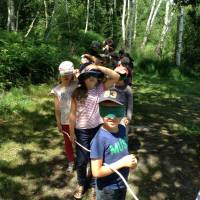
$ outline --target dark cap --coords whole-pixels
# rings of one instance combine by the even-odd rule
[[[78,75],[78,80],[81,81],[82,81],[92,76],[98,78],[102,78],[104,77],[104,73],[99,70],[93,69],[88,69],[86,66],[81,72],[79,76]]]
[[[101,45],[98,41],[92,41],[92,42],[90,46],[92,48],[94,48],[99,49]]]
[[[119,92],[114,88],[111,88],[111,89],[104,91],[104,93],[100,96],[99,101],[99,103],[101,103],[105,101],[110,101],[120,105],[122,105],[124,104],[120,102],[121,97]]]
[[[121,60],[121,64],[123,65],[127,65],[130,64],[130,59],[127,57],[123,57]]]

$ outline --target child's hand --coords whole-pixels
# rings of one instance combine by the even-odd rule
[[[124,124],[127,126],[129,123],[130,122],[128,118],[126,117],[125,117],[122,119]]]
[[[57,124],[58,130],[60,132],[62,132],[62,128],[61,124]]]
[[[74,134],[70,135],[70,140],[72,144],[75,144],[75,141],[76,139]]]
[[[136,168],[137,164],[137,160],[135,156],[132,154],[125,156],[122,158],[124,163],[125,167],[134,168],[132,169]]]
[[[76,78],[79,78],[77,77],[81,74],[80,73],[78,69],[74,69],[73,73]]]

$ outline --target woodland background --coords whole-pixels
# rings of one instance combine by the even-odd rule
[[[200,32],[200,6],[198,0],[178,0],[174,1],[170,0],[113,0],[109,1],[101,0],[14,0],[0,0],[0,61],[0,89],[8,89],[13,86],[20,85],[27,81],[31,83],[38,83],[45,82],[56,75],[58,65],[62,60],[71,59],[78,66],[81,54],[88,48],[92,40],[102,41],[106,38],[112,37],[115,42],[117,49],[124,48],[129,52],[134,59],[137,70],[147,73],[151,73],[163,76],[174,76],[169,72],[180,73],[198,79],[200,74],[200,40],[199,36]]]
[[[48,94],[58,81],[57,77],[59,64],[64,60],[74,61],[75,67],[79,67],[81,55],[88,50],[92,41],[97,40],[101,42],[108,38],[113,38],[117,51],[123,48],[134,58],[133,89],[134,104],[133,118],[130,125],[129,142],[130,153],[138,154],[139,164],[137,170],[129,175],[129,184],[140,200],[194,200],[200,188],[200,162],[199,158],[200,146],[200,37],[200,0],[58,0],[0,0],[0,200],[68,200],[73,199],[73,192],[76,186],[76,177],[66,175],[67,162],[64,151],[63,136],[58,131],[55,122],[53,100]],[[83,200],[89,200],[90,191],[89,190]],[[127,200],[132,199],[128,192]]]

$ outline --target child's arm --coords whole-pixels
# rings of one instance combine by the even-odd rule
[[[127,104],[126,107],[127,105],[126,117],[123,118],[123,121],[126,126],[129,124],[132,118],[133,110],[133,97],[132,90],[130,86],[127,86],[126,91]]]
[[[60,103],[58,98],[55,94],[54,96],[54,100],[55,114],[57,125],[59,132],[62,132],[61,119],[61,118]]]
[[[119,80],[120,76],[118,73],[113,70],[106,67],[100,66],[98,66],[98,69],[102,71],[104,74],[108,76],[108,78],[104,83],[104,89],[106,90],[110,88]]]
[[[133,109],[133,97],[132,90],[130,86],[127,86],[127,93],[128,103],[127,107],[128,105],[127,110],[127,116],[128,120],[131,120],[132,119]]]
[[[76,102],[74,98],[72,98],[71,103],[71,107],[69,117],[69,125],[70,135],[70,139],[73,143],[75,139],[75,131],[74,133],[76,118]]]
[[[103,84],[104,84],[104,89],[106,90],[110,88],[119,80],[120,76],[118,73],[113,70],[106,67],[101,66],[97,65],[89,65],[88,68],[100,70],[102,72],[109,77],[108,78]]]
[[[107,176],[113,173],[115,173],[108,167],[110,166],[104,166],[103,164],[103,160],[101,159],[96,160],[92,159],[91,162],[92,172],[93,176],[98,178],[101,177]],[[132,154],[130,155],[124,156],[124,157],[114,163],[110,164],[111,167],[117,170],[121,169],[119,168],[127,167],[132,168],[136,168],[137,164],[137,160],[135,156]]]

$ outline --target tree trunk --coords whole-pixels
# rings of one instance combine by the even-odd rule
[[[159,9],[162,2],[162,0],[159,0],[159,1],[154,11],[151,22],[150,27],[150,31],[152,28],[153,24],[155,20],[156,14],[157,16],[158,9]]]
[[[44,5],[45,11],[44,9],[45,13],[45,28],[47,29],[49,23],[47,22],[49,22],[48,9],[47,1],[45,0],[44,1]]]
[[[183,6],[179,6],[179,14],[178,18],[177,31],[177,35],[176,50],[176,65],[179,66],[181,65],[181,55],[182,51],[183,39],[184,21],[184,10]]]
[[[92,30],[96,29],[95,28],[96,21],[95,20],[95,13],[96,5],[96,1],[95,0],[93,1],[93,5],[92,18],[93,18],[92,21]]]
[[[123,6],[122,21],[122,35],[123,47],[125,48],[126,34],[125,20],[126,14],[126,6],[127,0],[124,0],[123,2]]]
[[[6,1],[8,2],[8,11],[7,26],[7,31],[15,31],[15,16],[14,12],[15,8],[14,6],[14,2],[15,1],[11,0]]]
[[[132,47],[133,36],[134,26],[135,10],[135,0],[131,0],[130,5],[130,12],[129,10],[130,14],[130,22],[128,26],[128,31],[126,32],[128,32],[127,36],[128,40],[128,49],[130,54]]]
[[[33,27],[35,21],[39,13],[38,11],[35,17],[32,21],[26,34],[25,34],[24,38],[27,38]]]
[[[90,0],[87,0],[87,14],[86,19],[85,32],[85,34],[88,30],[89,16],[89,10],[90,4]]]
[[[162,56],[162,51],[164,46],[164,42],[167,34],[169,30],[172,19],[174,12],[173,13],[173,8],[170,9],[171,4],[171,0],[167,0],[166,5],[165,11],[164,24],[162,30],[161,36],[158,44],[156,48],[156,53],[160,56]]]
[[[113,0],[113,5],[114,3],[113,7],[114,5],[114,10],[116,10],[117,6],[116,4],[116,0]]]
[[[50,17],[48,24],[48,26],[45,31],[44,36],[44,41],[47,41],[50,34],[51,28],[53,22],[54,16],[57,6],[57,1],[59,0],[54,0],[54,5],[51,16]]]
[[[151,11],[147,22],[145,34],[142,45],[141,46],[142,50],[145,47],[149,36],[154,22],[156,16],[159,8],[162,2],[162,0],[158,0],[158,2],[155,1],[157,0],[153,0],[151,8]],[[156,5],[157,2],[157,7]]]
[[[137,0],[135,0],[135,4],[134,9],[135,13],[134,16],[135,14],[134,19],[134,30],[133,39],[135,42],[137,31]]]
[[[19,9],[20,11],[22,1],[20,0],[19,1],[19,2],[16,14],[16,25],[15,29],[16,33],[18,30],[19,16]]]

